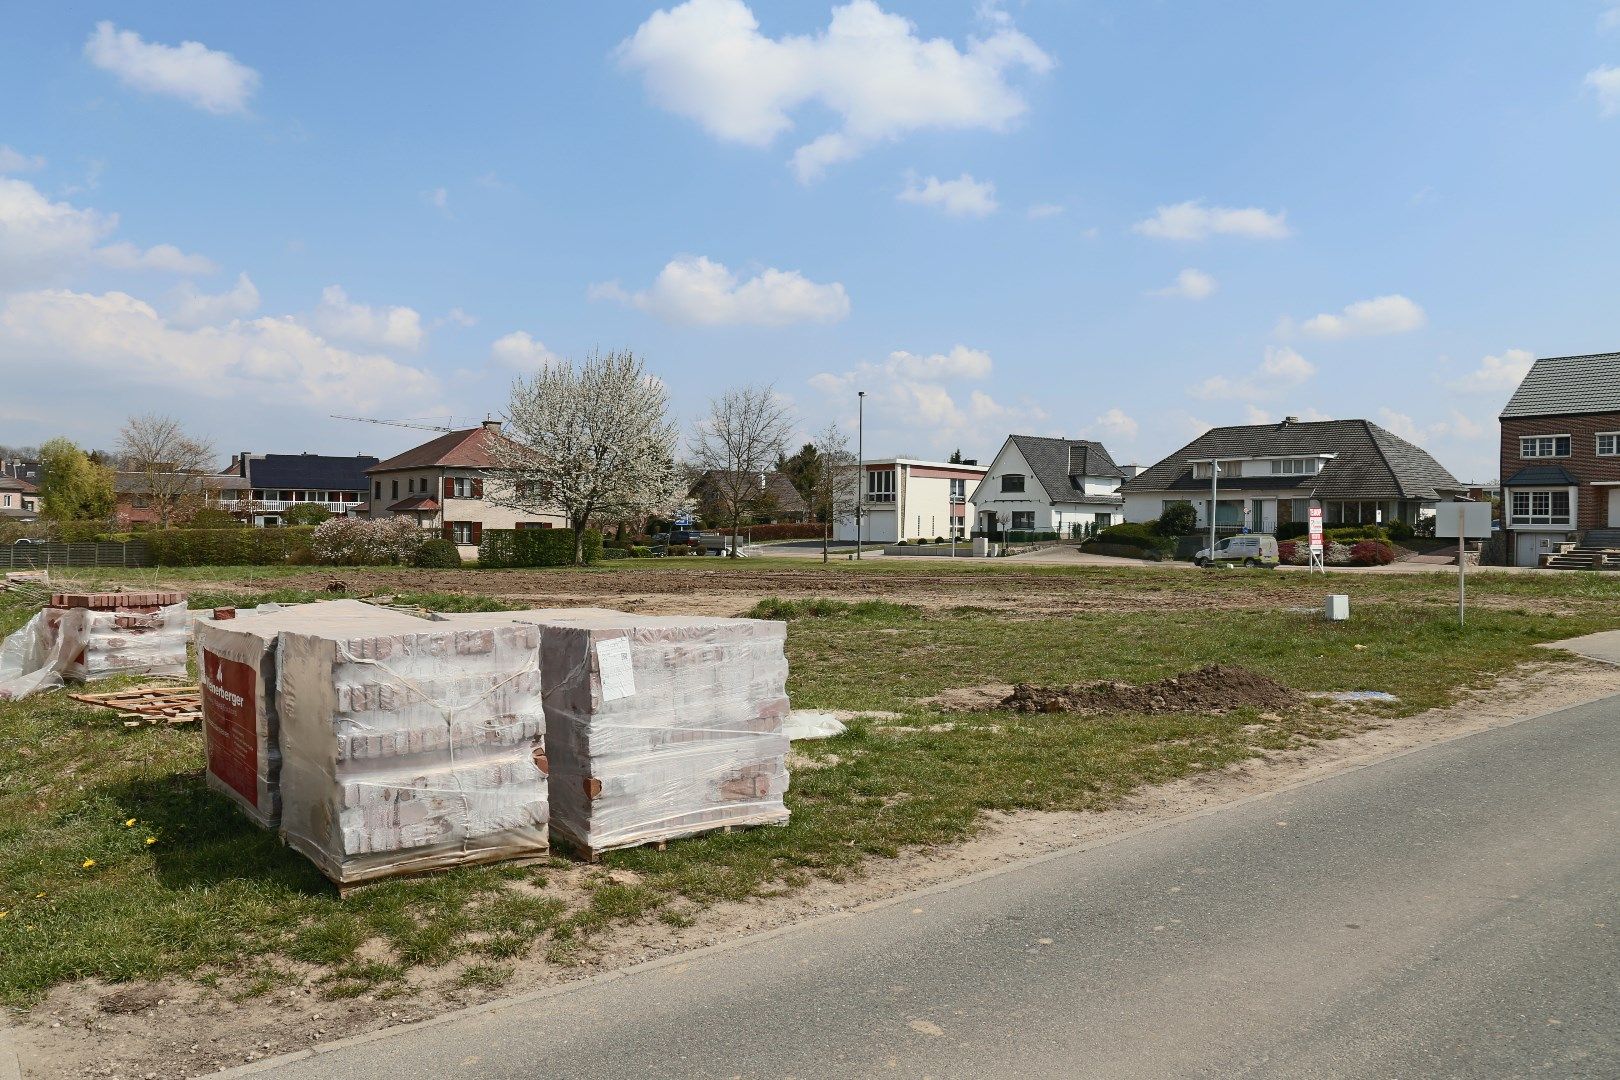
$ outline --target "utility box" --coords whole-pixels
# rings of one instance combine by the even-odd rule
[[[1332,594],[1327,597],[1324,614],[1326,619],[1330,621],[1347,621],[1350,616],[1348,594]]]
[[[975,557],[988,557],[990,553],[990,545],[987,538],[982,536],[972,538],[972,555]]]

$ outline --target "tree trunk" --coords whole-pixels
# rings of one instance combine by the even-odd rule
[[[587,515],[579,514],[571,517],[570,519],[574,535],[574,549],[573,560],[575,566],[583,566],[583,535],[586,527]]]
[[[830,555],[829,551],[830,539],[830,523],[824,525],[823,548],[823,560],[824,564],[829,562]]]

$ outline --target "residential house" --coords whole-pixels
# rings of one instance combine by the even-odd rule
[[[1302,421],[1289,416],[1279,423],[1213,428],[1168,457],[1122,483],[1126,521],[1145,521],[1157,518],[1170,503],[1187,502],[1194,506],[1200,528],[1209,528],[1212,481],[1217,490],[1216,527],[1225,531],[1274,532],[1280,524],[1307,521],[1312,502],[1321,505],[1326,525],[1407,523],[1415,526],[1442,499],[1460,496],[1466,489],[1425,450],[1366,420]]]
[[[0,519],[24,522],[37,520],[39,506],[38,487],[31,481],[10,473],[0,472]]]
[[[124,530],[152,525],[164,519],[159,502],[166,497],[173,500],[169,516],[170,524],[176,524],[176,516],[185,517],[193,510],[212,506],[235,514],[250,496],[251,485],[249,480],[233,473],[211,474],[184,474],[172,473],[155,476],[136,471],[118,471],[114,477],[115,507],[114,514],[120,528]]]
[[[307,453],[293,454],[254,454],[245,450],[234,458],[226,473],[248,480],[247,502],[239,502],[236,509],[258,526],[282,525],[285,512],[296,505],[312,503],[322,506],[335,516],[362,514],[368,485],[365,471],[378,464],[378,458],[369,455],[332,456]]]
[[[510,529],[567,527],[567,520],[559,513],[537,513],[501,507],[492,501],[502,481],[492,473],[496,464],[490,448],[495,441],[503,439],[500,420],[487,420],[477,427],[449,432],[377,464],[366,470],[370,487],[368,513],[370,517],[409,516],[423,528],[453,541],[464,559],[475,559],[484,529]]]
[[[809,519],[808,505],[789,477],[778,471],[772,470],[758,474],[757,489],[751,484],[748,505],[744,507],[743,519],[752,522],[803,522]],[[698,475],[689,487],[688,495],[696,504],[707,525],[718,525],[725,499],[719,482],[722,475],[713,469]]]
[[[1620,548],[1620,352],[1537,359],[1500,415],[1500,461],[1504,527],[1509,561],[1514,565],[1534,566],[1569,542],[1605,548]]]
[[[887,544],[903,539],[966,537],[974,515],[970,493],[987,471],[983,466],[897,457],[865,462],[864,482],[861,486],[860,521],[853,517],[836,523],[835,539],[845,542],[856,541],[858,532],[864,540]]]
[[[1010,435],[998,452],[971,498],[976,512],[975,532],[992,535],[1004,532],[1054,532],[1067,537],[1081,537],[1121,520],[1123,498],[1117,493],[1128,472],[1114,462],[1103,444],[1089,440]]]

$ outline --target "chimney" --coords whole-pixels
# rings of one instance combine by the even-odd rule
[[[1295,415],[1289,415],[1284,417],[1281,426],[1286,426],[1299,423],[1299,417]]]
[[[238,472],[241,477],[245,479],[249,478],[249,467],[250,451],[241,451],[238,456]]]
[[[1125,479],[1134,478],[1141,470],[1140,464],[1132,463],[1130,464],[1124,464],[1119,466],[1120,470],[1124,475]]]
[[[502,420],[487,417],[482,423],[482,427],[487,431],[500,435],[502,428]]]

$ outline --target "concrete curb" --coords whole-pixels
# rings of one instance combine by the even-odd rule
[[[1340,768],[1214,806],[1183,813],[1108,836],[1068,846],[916,890],[715,944],[688,950],[513,997],[460,1009],[413,1023],[397,1025],[246,1064],[206,1075],[217,1078],[243,1077],[263,1073],[307,1059],[409,1033],[533,1003],[719,953],[725,953],[803,931],[813,927],[966,887],[972,884],[1196,820],[1267,800],[1443,745],[1588,706],[1602,700],[1620,700],[1620,695],[1609,695],[1542,713],[1504,720],[1476,730],[1457,733],[1419,745],[1344,764]]]

